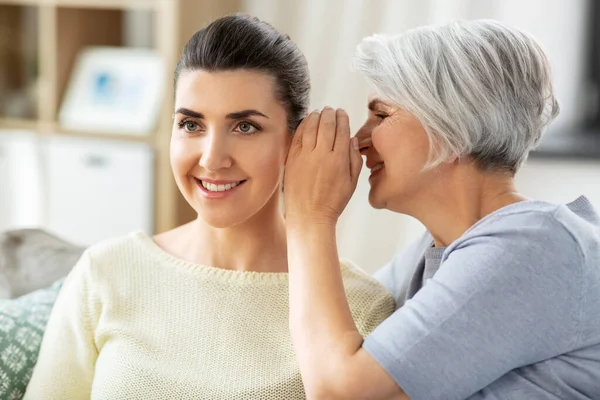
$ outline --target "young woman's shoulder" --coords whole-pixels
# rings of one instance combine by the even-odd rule
[[[87,270],[90,275],[98,279],[105,277],[117,277],[135,265],[140,265],[147,264],[153,256],[151,248],[146,242],[151,240],[146,234],[140,231],[136,231],[123,236],[107,239],[99,242],[87,248],[76,265],[78,269]]]
[[[125,259],[143,251],[144,242],[149,239],[147,235],[139,230],[125,235],[103,240],[89,247],[86,251],[90,259],[96,264],[100,263],[101,264],[107,262],[112,263],[116,260],[120,260]]]
[[[343,280],[347,292],[354,291],[381,294],[389,294],[383,285],[382,285],[371,275],[351,261],[343,259],[340,262]]]
[[[389,316],[394,312],[395,304],[393,297],[385,287],[369,274],[348,260],[341,260],[342,277],[349,305],[355,322],[359,331],[364,338],[367,335]]]

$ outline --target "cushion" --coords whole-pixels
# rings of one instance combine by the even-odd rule
[[[61,239],[43,230],[35,229],[20,229],[0,233],[0,299],[16,298],[38,289],[46,287],[58,279],[67,275],[81,255],[84,249]]]
[[[44,331],[51,311],[64,279],[60,279],[49,287],[41,289],[16,299],[8,300],[0,300],[0,399],[16,400],[23,397],[37,359]]]

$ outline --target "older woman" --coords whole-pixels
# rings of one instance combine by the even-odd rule
[[[416,29],[395,37],[372,36],[359,45],[356,64],[374,89],[369,102],[369,117],[354,139],[350,139],[347,114],[327,108],[304,119],[288,155],[285,185],[292,335],[308,398],[361,399],[600,399],[600,218],[585,196],[565,205],[527,199],[516,190],[513,177],[558,110],[546,57],[532,36],[492,21],[472,21]],[[335,242],[335,226],[355,187],[362,162],[361,153],[371,171],[370,205],[419,218],[428,230],[425,235],[378,274],[402,306],[363,341],[352,320],[344,297]],[[408,268],[413,272],[408,282],[400,279]]]

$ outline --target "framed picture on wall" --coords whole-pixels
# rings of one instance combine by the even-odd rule
[[[113,47],[89,47],[81,52],[76,61],[59,114],[59,122],[65,128],[78,130],[130,134],[150,134],[155,127],[163,94],[164,62],[154,50],[147,49]]]

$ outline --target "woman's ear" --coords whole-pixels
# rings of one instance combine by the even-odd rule
[[[284,169],[287,162],[288,158],[290,149],[293,142],[293,134],[289,134],[286,139],[284,152],[285,150],[284,167],[283,165]]]

